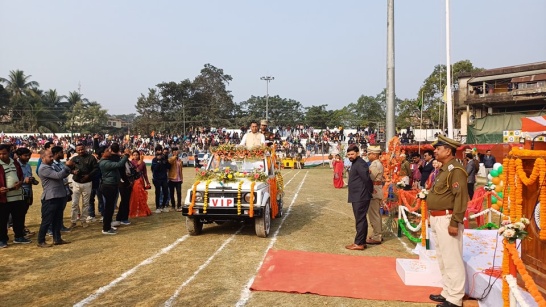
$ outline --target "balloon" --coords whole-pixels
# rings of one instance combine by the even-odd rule
[[[495,190],[496,192],[500,192],[503,191],[503,187],[500,185],[496,185]],[[501,183],[502,185],[502,182]]]
[[[498,200],[496,197],[492,196],[491,199],[491,203],[493,204],[497,204]]]
[[[493,177],[491,181],[492,181],[493,184],[498,185],[499,185],[499,184],[501,181],[502,180],[498,177]]]
[[[492,177],[491,173],[487,175],[488,181],[491,181],[493,177]]]
[[[500,184],[498,184],[502,187],[504,187],[504,180],[501,180]]]
[[[493,169],[493,170],[490,171],[490,175],[493,177],[498,177],[499,174],[498,171]]]
[[[497,170],[499,173],[500,174],[504,173],[503,172],[503,166],[502,165],[498,167]]]
[[[494,209],[498,211],[500,208],[500,206],[496,204],[494,204],[490,207],[493,209]]]
[[[503,197],[503,192],[499,192],[497,193],[498,197],[502,199]]]
[[[471,150],[476,151],[477,151],[477,148],[474,148]]]

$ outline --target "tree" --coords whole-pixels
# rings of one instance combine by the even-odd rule
[[[193,80],[192,85],[193,92],[190,102],[190,108],[193,119],[197,125],[217,127],[221,127],[230,126],[232,119],[225,116],[226,112],[235,108],[231,92],[226,87],[232,79],[231,75],[224,74],[224,71],[210,64],[205,64],[199,75]]]
[[[290,99],[282,98],[278,96],[270,96],[268,100],[268,109],[270,125],[282,126],[291,125],[304,122],[304,116],[303,107],[300,102]],[[246,122],[246,126],[252,120],[256,120],[265,119],[266,103],[266,96],[252,96],[247,100],[240,103]]]
[[[317,106],[305,107],[306,112],[305,115],[305,121],[306,125],[318,128],[326,128],[329,123],[329,119],[332,115],[332,111],[325,110],[327,105],[321,105]]]
[[[4,78],[0,78],[0,83],[5,84],[5,89],[10,93],[12,98],[19,98],[22,96],[29,96],[33,93],[33,89],[39,87],[39,83],[35,81],[29,81],[29,78],[33,76],[29,75],[25,75],[23,70],[11,70],[8,79]]]
[[[137,104],[135,105],[138,115],[135,120],[134,124],[137,132],[144,134],[152,133],[150,132],[154,131],[159,132],[164,125],[161,121],[162,117],[161,98],[156,89],[150,88],[148,92],[147,96],[141,95],[137,100]]]
[[[440,127],[441,125],[442,116],[440,116],[445,109],[444,103],[442,99],[445,89],[447,76],[446,75],[447,70],[446,65],[441,64],[435,66],[433,71],[423,83],[417,95],[418,99],[413,106],[405,106],[416,108],[423,97],[423,125],[426,126]],[[463,73],[469,73],[484,70],[481,68],[474,67],[471,61],[467,60],[463,60],[453,64],[452,66],[453,84],[457,84],[459,75]],[[459,118],[455,118],[456,122]]]

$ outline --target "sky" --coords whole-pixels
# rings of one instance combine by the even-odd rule
[[[269,95],[299,101],[303,106],[326,105],[329,110],[339,109],[356,101],[362,95],[376,96],[386,87],[387,0],[343,0],[339,1],[283,0],[270,1],[252,0],[153,1],[127,0],[72,0],[24,1],[0,0],[0,77],[6,78],[11,70],[22,70],[44,90],[53,89],[64,95],[79,88],[85,98],[99,103],[113,115],[135,113],[136,99],[159,83],[195,78],[208,62],[234,78],[228,86],[237,104],[253,96],[266,96],[266,81],[260,80],[263,75],[276,78],[269,83]],[[451,2],[451,63],[467,59],[477,67],[492,68],[546,61],[546,0],[456,0]],[[395,90],[397,98],[416,98],[421,85],[437,64],[446,64],[445,0],[395,0]]]

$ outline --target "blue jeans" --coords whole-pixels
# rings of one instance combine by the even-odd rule
[[[155,190],[155,195],[156,209],[165,208],[168,202],[169,198],[168,182],[166,179],[162,180],[158,180],[154,179],[153,182]],[[159,197],[162,196],[162,198]]]
[[[101,215],[103,215],[104,207],[104,198],[103,198],[101,190],[98,188],[93,188],[91,191],[89,207],[88,215],[91,217],[95,217],[96,216],[95,211],[95,197],[97,198],[98,204],[98,210]]]
[[[63,212],[67,202],[66,196],[61,198],[54,198],[46,200],[42,200],[42,207],[41,209],[42,219],[38,235],[38,243],[44,243],[45,239],[46,233],[51,224],[52,227],[53,237],[54,242],[59,242],[61,239],[61,235],[60,231],[62,226],[63,220]]]

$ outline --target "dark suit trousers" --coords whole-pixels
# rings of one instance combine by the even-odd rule
[[[8,226],[7,228],[10,213],[12,217],[13,228],[16,238],[24,237],[24,230],[25,208],[29,206],[26,206],[22,200],[20,201],[15,201],[4,203],[0,203],[0,241],[5,241],[7,244],[8,238]]]
[[[365,200],[361,202],[353,202],[352,204],[353,212],[355,217],[356,233],[354,243],[358,245],[365,245],[368,232],[367,212],[369,208],[371,200]]]
[[[38,235],[38,243],[44,243],[46,239],[46,233],[48,229],[51,225],[53,236],[54,242],[58,242],[61,240],[61,236],[60,231],[62,226],[63,220],[63,212],[66,205],[66,196],[61,198],[54,198],[46,200],[42,200],[42,207],[41,209],[42,219]]]

